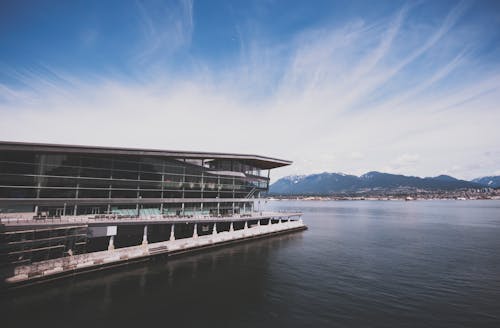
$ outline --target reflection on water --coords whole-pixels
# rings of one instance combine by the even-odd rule
[[[269,277],[269,263],[272,262],[273,253],[294,244],[299,246],[303,237],[299,232],[208,251],[170,260],[160,257],[151,262],[134,264],[111,271],[105,271],[17,290],[4,296],[2,303],[2,320],[17,326],[28,326],[44,322],[50,323],[55,315],[60,323],[76,324],[97,321],[114,325],[135,322],[141,325],[150,321],[151,325],[158,320],[158,316],[164,317],[169,324],[176,323],[183,325],[208,320],[213,323],[231,320],[237,323],[253,304],[264,303],[266,296],[266,282]]]
[[[159,258],[153,262],[139,263],[115,270],[95,273],[20,290],[1,296],[2,327],[55,326],[114,325],[144,327],[164,325],[224,327],[288,326],[337,327],[352,326],[479,327],[500,326],[500,233],[500,202],[491,201],[449,202],[317,202],[282,201],[266,203],[269,209],[302,210],[310,230],[302,232],[221,248],[170,260]]]

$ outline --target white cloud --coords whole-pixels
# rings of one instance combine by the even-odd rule
[[[143,42],[138,44],[138,62],[151,64],[153,60],[158,61],[160,57],[164,57],[190,45],[194,27],[193,20],[193,0],[182,0],[177,2],[152,1],[142,2],[136,1],[138,11],[140,15],[144,37]]]
[[[364,158],[364,155],[362,153],[358,152],[351,152],[350,155],[351,158],[354,159],[360,159]]]
[[[420,158],[421,157],[417,154],[404,154],[400,156],[392,163],[399,166],[403,166],[414,165],[419,162]]]
[[[496,172],[500,161],[500,130],[497,126],[500,121],[500,70],[496,65],[485,71],[468,60],[470,43],[452,30],[466,8],[461,2],[444,20],[441,26],[425,26],[425,31],[434,29],[433,33],[418,33],[420,27],[406,26],[405,21],[412,8],[404,8],[389,24],[355,21],[342,26],[305,31],[290,42],[270,46],[256,40],[247,42],[240,60],[222,69],[204,65],[197,66],[192,75],[174,76],[162,70],[138,82],[125,81],[116,77],[104,76],[83,79],[48,68],[41,74],[30,70],[15,75],[25,87],[17,88],[0,84],[0,139],[26,141],[252,153],[292,159],[295,163],[290,167],[276,170],[274,178],[284,175],[327,171],[360,174],[373,170],[430,176],[441,174],[458,163],[460,167],[452,172],[459,178],[471,178]],[[138,56],[149,60],[171,52],[165,48],[167,43],[182,48],[189,44],[193,29],[192,2],[185,2],[180,16],[164,24],[148,11],[143,11],[145,42],[150,46]],[[462,47],[439,48],[439,56],[435,56],[434,47],[439,40],[461,39]],[[468,79],[450,80],[450,74],[467,73]],[[408,34],[420,36],[409,45],[404,38]],[[416,59],[421,56],[427,57],[424,66]],[[482,167],[470,169],[476,161],[481,161]]]

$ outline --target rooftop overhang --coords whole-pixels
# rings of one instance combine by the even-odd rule
[[[20,142],[0,141],[0,151],[21,151],[65,154],[81,154],[104,155],[135,156],[154,157],[196,159],[222,159],[237,160],[261,169],[271,169],[293,164],[289,161],[275,158],[263,156],[247,154],[219,153],[204,152],[184,151],[178,151],[151,149],[113,147],[73,145],[37,143]]]

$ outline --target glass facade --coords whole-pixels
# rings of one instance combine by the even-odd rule
[[[0,155],[0,201],[0,213],[31,212],[36,216],[54,216],[100,214],[134,215],[193,215],[197,214],[220,215],[239,213],[250,210],[253,203],[250,199],[268,188],[269,181],[268,170],[262,169],[242,160],[214,158],[203,158],[197,159],[144,156],[73,153],[51,153],[35,151],[1,150]],[[8,200],[26,200],[20,205]]]
[[[144,230],[151,242],[165,241],[170,238],[172,224],[171,217],[180,218],[175,225],[175,238],[186,238],[193,235],[195,224],[183,219],[195,216],[203,224],[198,224],[198,235],[211,234],[214,223],[210,222],[214,217],[240,215],[242,220],[250,219],[255,197],[269,188],[269,169],[291,164],[287,161],[251,155],[223,154],[116,148],[109,148],[4,142],[0,142],[0,226],[7,229],[0,231],[0,271],[13,265],[23,265],[80,254],[108,250],[113,237],[114,247],[119,248],[141,244]],[[92,229],[104,222],[111,222],[118,227],[114,234],[94,234]],[[230,225],[226,218],[217,224],[217,230],[229,231]],[[243,229],[244,222],[234,222],[234,229]],[[157,221],[148,228],[144,222]],[[152,216],[156,220],[141,220]],[[71,218],[80,215],[83,220]],[[126,218],[134,220],[117,221]],[[257,223],[250,220],[249,224]]]

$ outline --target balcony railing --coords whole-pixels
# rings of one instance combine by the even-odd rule
[[[130,222],[142,222],[163,221],[166,223],[173,221],[198,222],[199,220],[222,221],[228,221],[228,219],[239,221],[270,218],[277,219],[288,219],[294,217],[300,217],[304,213],[296,212],[286,212],[282,211],[268,212],[258,212],[255,211],[239,214],[220,215],[216,216],[195,214],[170,216],[168,215],[153,215],[147,216],[106,214],[94,215],[67,216],[55,217],[34,217],[30,219],[24,218],[4,218],[0,219],[0,223],[6,225],[15,225],[60,224],[79,224],[98,223],[105,222],[109,223]]]

